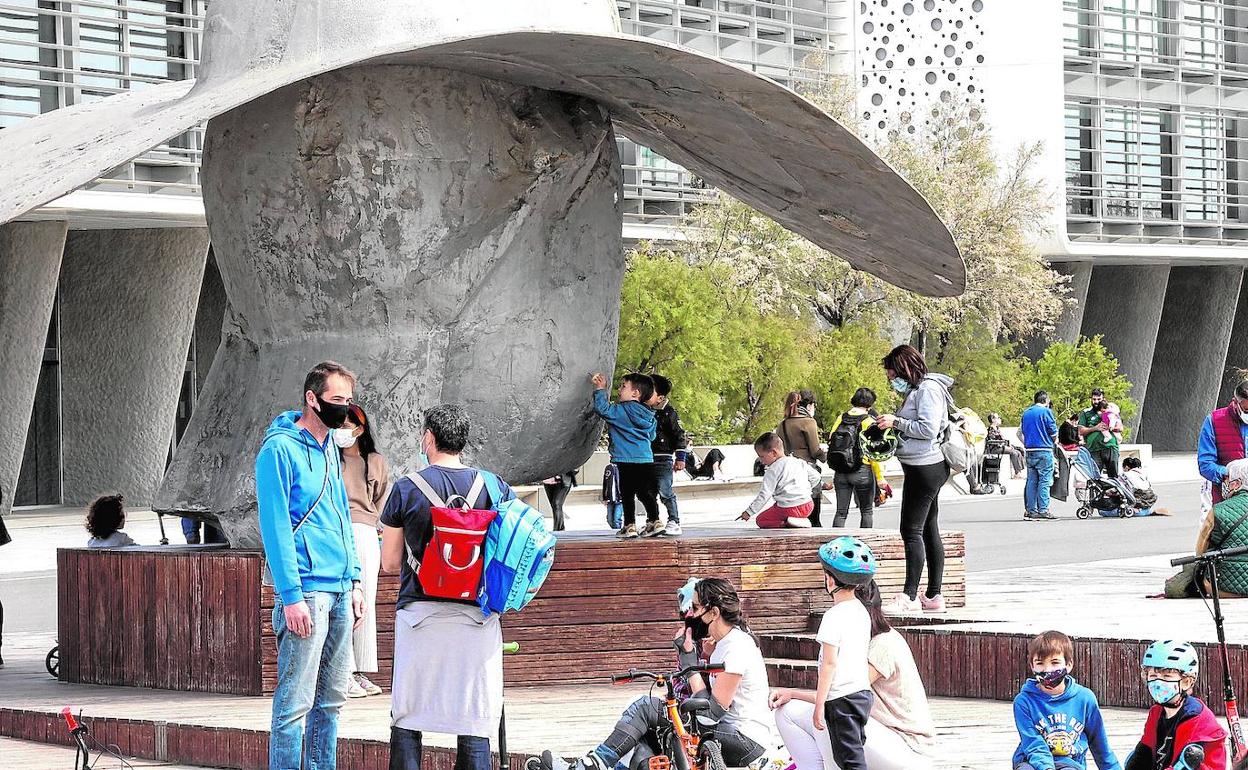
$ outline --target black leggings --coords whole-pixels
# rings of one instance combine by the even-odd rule
[[[851,498],[856,498],[861,518],[860,527],[872,529],[875,491],[875,478],[872,469],[869,465],[864,464],[852,473],[837,472],[834,479],[834,486],[837,504],[833,527],[840,528],[846,526],[850,506]]]
[[[659,521],[658,492],[658,482],[653,463],[622,463],[616,463],[619,471],[619,479],[624,525],[635,525],[636,517],[636,501],[640,500],[645,511],[648,523]]]
[[[928,581],[926,594],[929,598],[941,593],[944,567],[944,550],[938,527],[938,493],[950,476],[947,464],[943,460],[936,463],[918,466],[902,464],[904,479],[901,497],[900,532],[903,540],[906,559],[906,577],[903,592],[912,599],[916,597],[926,558]]]

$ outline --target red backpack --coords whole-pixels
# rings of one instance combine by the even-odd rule
[[[497,515],[496,511],[474,509],[471,503],[480,497],[485,485],[484,477],[478,473],[466,497],[457,495],[444,502],[420,474],[412,473],[407,476],[430,503],[432,533],[420,559],[416,560],[409,544],[407,548],[407,563],[417,577],[424,593],[429,597],[465,601],[476,601],[480,592],[484,565],[483,554],[485,537],[491,523]]]

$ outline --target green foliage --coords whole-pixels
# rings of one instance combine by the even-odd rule
[[[895,396],[889,388],[881,363],[882,359],[893,346],[871,323],[857,322],[821,333],[815,356],[814,365],[808,382],[793,388],[808,387],[816,393],[819,403],[816,418],[824,435],[829,432],[837,417],[849,408],[850,398],[859,387],[868,387],[876,393],[879,407],[895,408]]]
[[[1124,422],[1136,413],[1139,405],[1128,396],[1133,385],[1119,372],[1117,359],[1102,345],[1101,336],[1089,338],[1080,337],[1075,344],[1057,342],[1050,345],[1040,359],[1028,368],[1023,383],[1028,403],[1035,391],[1043,389],[1048,392],[1057,415],[1062,418],[1087,407],[1090,392],[1095,386],[1104,389],[1107,400],[1119,404]]]
[[[969,407],[983,417],[992,412],[1000,414],[1005,424],[1016,425],[1023,407],[1031,400],[1023,397],[1023,379],[1029,363],[1025,358],[1016,356],[1013,343],[998,343],[982,325],[964,324],[944,336],[939,355],[929,358],[929,368],[947,374],[955,380],[955,397],[959,406]]]

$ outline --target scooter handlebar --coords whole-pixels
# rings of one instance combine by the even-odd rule
[[[67,725],[67,728],[72,732],[79,730],[79,725],[72,712],[71,707],[67,706],[61,710],[61,714]]]
[[[1208,551],[1202,554],[1195,554],[1188,556],[1181,557],[1171,560],[1171,566],[1177,567],[1198,562],[1210,562],[1242,555],[1248,554],[1248,545],[1238,547]]]

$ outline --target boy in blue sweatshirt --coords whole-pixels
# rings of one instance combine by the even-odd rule
[[[1013,770],[1086,770],[1088,751],[1092,753],[1099,770],[1121,770],[1121,766],[1108,743],[1098,702],[1090,690],[1078,684],[1070,674],[1073,660],[1073,646],[1069,637],[1059,631],[1045,631],[1027,645],[1033,678],[1027,680],[1014,700],[1014,717],[1021,741],[1013,756]]]
[[[652,449],[657,423],[654,411],[646,405],[654,393],[653,381],[645,374],[628,374],[623,377],[618,391],[619,403],[610,404],[606,391],[608,381],[602,373],[595,373],[591,379],[594,389],[594,409],[607,423],[611,460],[618,468],[623,511],[623,527],[616,533],[620,539],[633,539],[639,536],[635,521],[636,501],[640,500],[646,512],[647,523],[640,533],[641,538],[663,535],[663,527],[659,521],[657,474],[655,470]]]
[[[332,434],[344,424],[355,383],[355,375],[334,361],[318,363],[305,378],[301,411],[288,411],[276,417],[267,432],[255,462],[256,494],[263,547],[276,598],[272,618],[278,646],[276,690],[273,701],[269,766],[273,768],[333,767],[336,755],[337,719],[352,669],[351,632],[366,612],[339,453]]]

